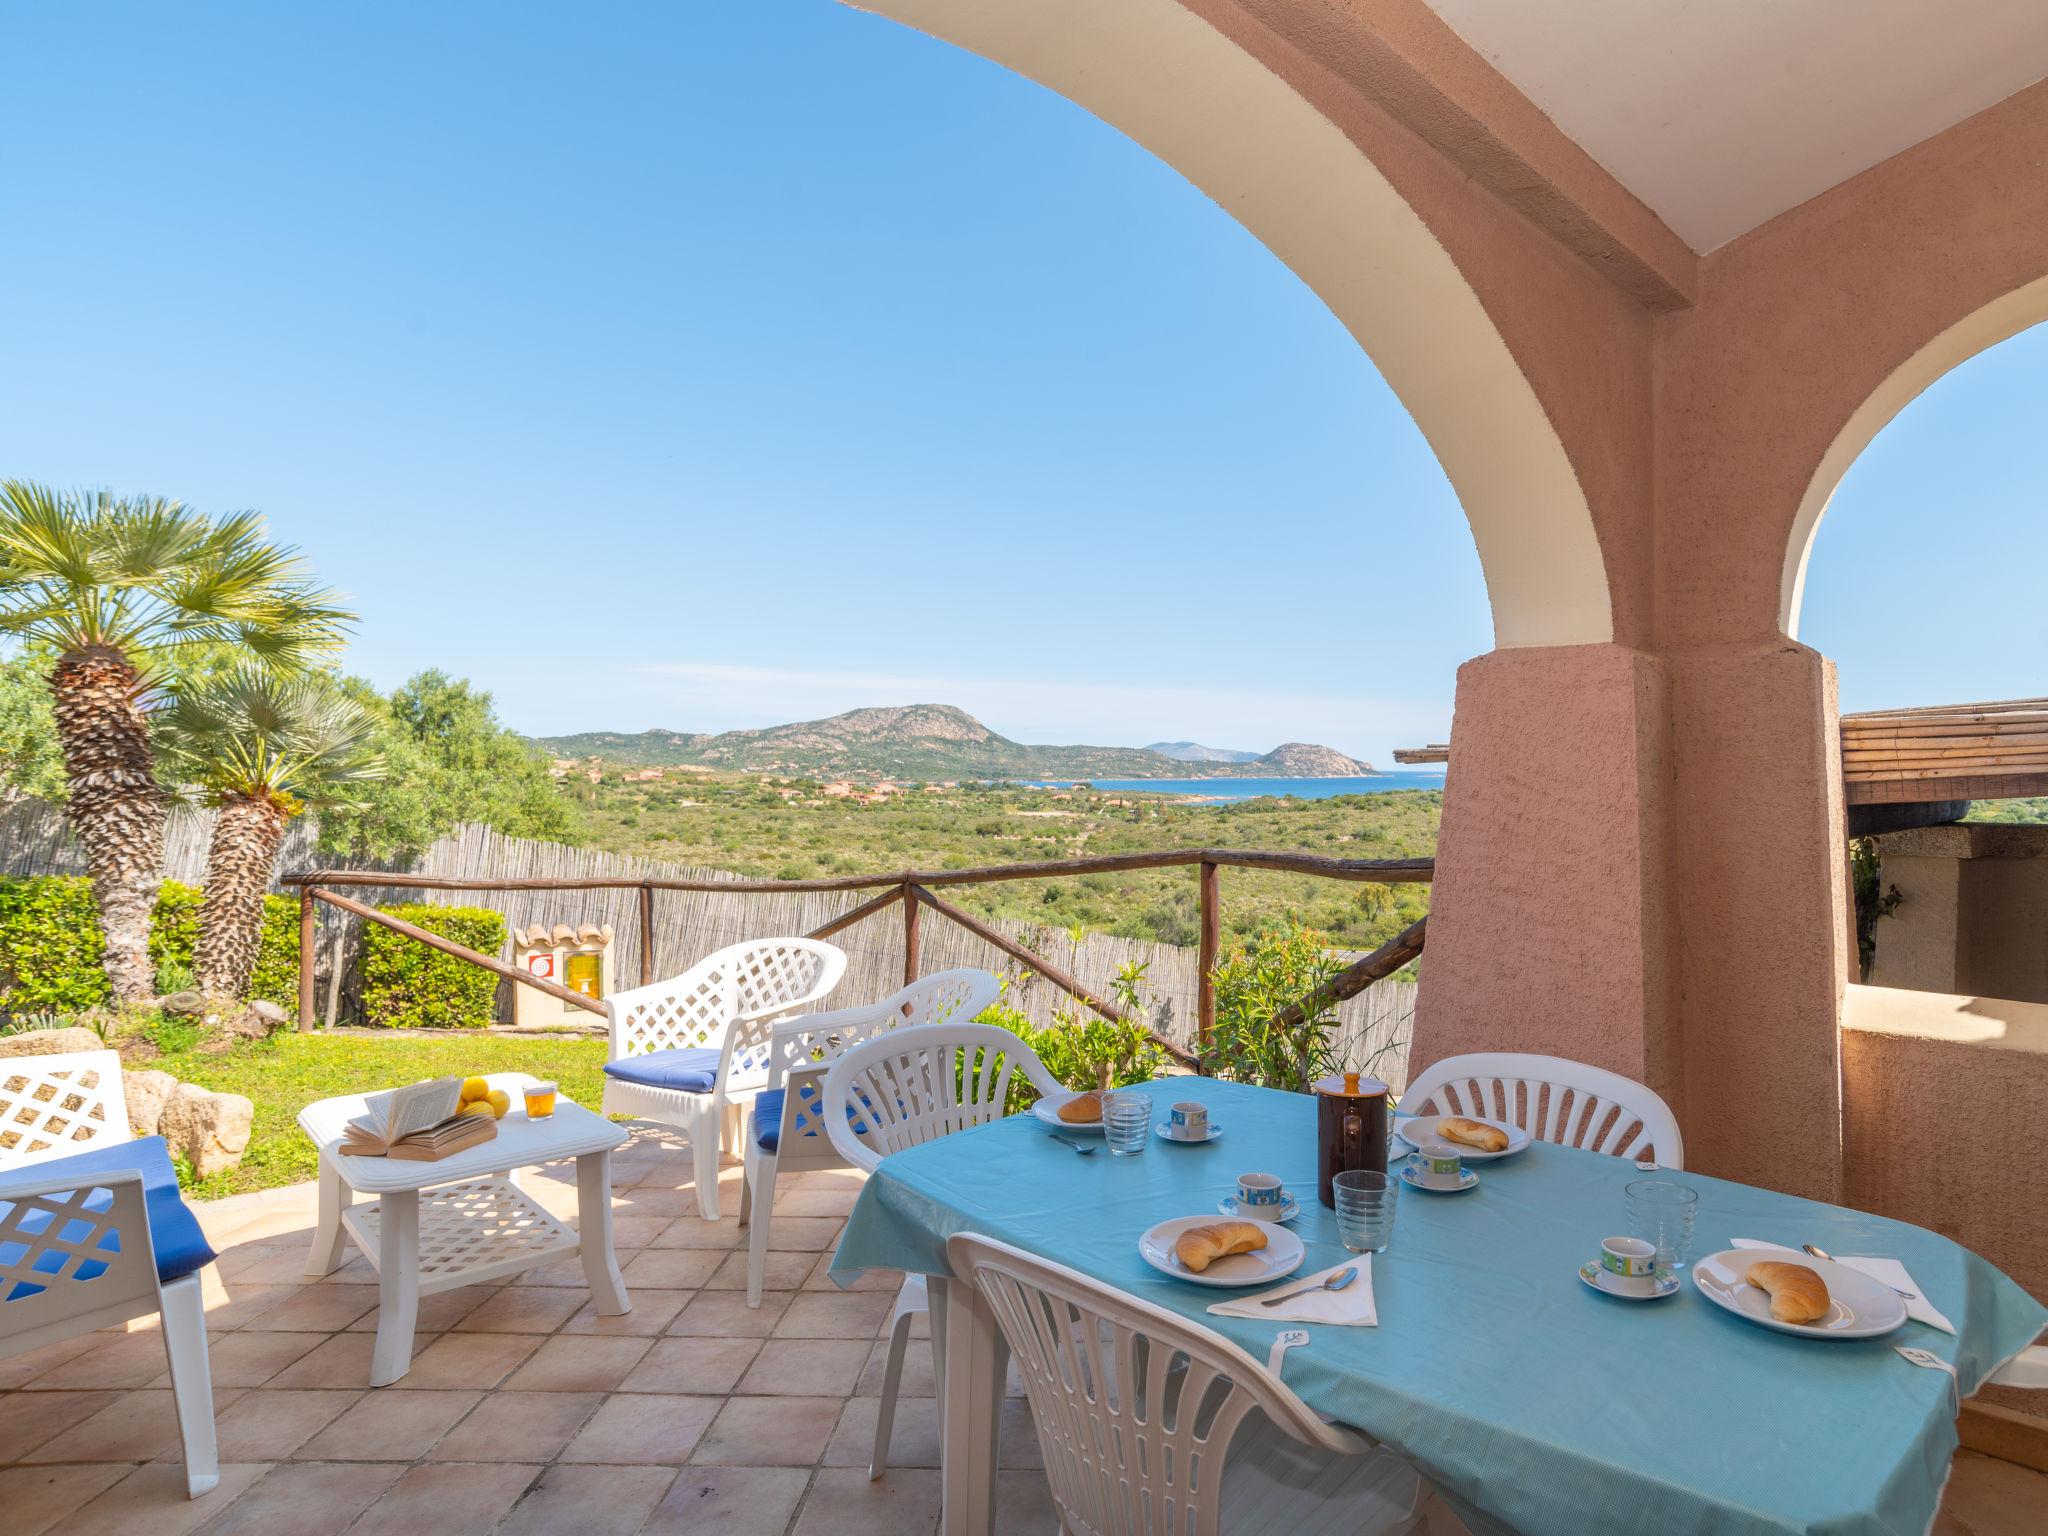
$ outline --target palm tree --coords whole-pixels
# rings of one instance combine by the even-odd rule
[[[268,541],[259,515],[239,512],[216,520],[162,498],[117,499],[107,492],[59,493],[39,484],[0,480],[0,631],[46,646],[57,656],[48,678],[69,788],[67,814],[87,859],[105,940],[105,968],[116,999],[140,1002],[154,991],[146,940],[161,870],[166,804],[153,772],[149,712],[162,679],[176,669],[181,652],[225,645],[239,648],[268,665],[292,666],[336,648],[352,615],[338,607],[331,592],[310,583],[297,553]]]
[[[197,985],[207,994],[240,997],[247,989],[260,947],[263,898],[290,820],[304,810],[348,803],[349,787],[384,775],[385,761],[373,744],[380,721],[323,672],[284,675],[255,663],[245,663],[222,676],[178,691],[158,720],[165,761],[217,811],[209,848],[195,959]]]

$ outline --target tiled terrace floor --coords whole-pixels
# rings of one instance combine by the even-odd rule
[[[351,1536],[634,1536],[928,1536],[938,1525],[937,1435],[928,1345],[911,1348],[887,1478],[871,1484],[866,1474],[893,1282],[842,1293],[824,1275],[830,1251],[859,1186],[856,1173],[813,1173],[784,1178],[774,1224],[768,1293],[758,1312],[745,1307],[743,1236],[733,1216],[709,1225],[695,1216],[687,1153],[644,1131],[614,1158],[616,1244],[635,1310],[624,1319],[595,1318],[576,1262],[423,1300],[413,1370],[399,1385],[365,1389],[376,1313],[375,1276],[358,1256],[320,1283],[301,1279],[313,1212],[311,1185],[201,1208],[221,1259],[208,1273],[207,1302],[223,1479],[206,1499],[185,1501],[162,1350],[153,1325],[0,1360],[0,1534]],[[1967,1453],[1958,1460],[1940,1536],[2012,1536],[2039,1531],[2048,1478]],[[1004,1429],[998,1529],[1052,1536],[1056,1526],[1024,1402],[1014,1399]],[[574,1212],[573,1164],[528,1174],[527,1188],[565,1218]],[[738,1168],[723,1173],[728,1211],[736,1208]]]

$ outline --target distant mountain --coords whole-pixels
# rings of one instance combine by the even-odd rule
[[[855,710],[823,720],[709,735],[656,729],[640,733],[594,732],[535,740],[540,749],[562,758],[598,757],[625,766],[699,766],[733,771],[786,773],[818,778],[977,779],[1088,779],[1276,776],[1307,777],[1370,774],[1374,769],[1330,748],[1291,743],[1261,757],[1233,754],[1230,761],[1176,759],[1157,749],[1027,745],[1004,738],[959,708],[934,703]]]
[[[1184,763],[1245,763],[1257,760],[1259,754],[1247,751],[1214,748],[1188,741],[1153,743],[1144,749]]]

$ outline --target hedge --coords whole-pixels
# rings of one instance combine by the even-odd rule
[[[493,1022],[498,976],[469,962],[431,949],[419,942],[374,924],[364,925],[360,988],[366,1024],[394,1028],[482,1027]],[[390,915],[482,953],[496,956],[507,942],[507,926],[502,914],[490,909],[419,904],[382,908]]]

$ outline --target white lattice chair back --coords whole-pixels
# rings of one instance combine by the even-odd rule
[[[1683,1141],[1675,1116],[1660,1096],[1644,1085],[1616,1073],[1563,1058],[1520,1053],[1475,1053],[1445,1058],[1416,1075],[1399,1101],[1400,1112],[1473,1115],[1516,1125],[1540,1140],[1638,1159],[1653,1153],[1660,1166],[1683,1169]]]
[[[992,973],[974,968],[957,968],[923,977],[875,1004],[786,1019],[773,1027],[768,1086],[786,1088],[778,1144],[786,1154],[801,1137],[818,1142],[820,1122],[818,1107],[823,1080],[833,1059],[856,1045],[890,1031],[973,1019],[999,998],[1002,985]]]
[[[785,937],[748,941],[718,950],[675,978],[614,994],[606,1000],[612,1060],[675,1048],[719,1048],[723,1052],[718,1080],[729,1087],[765,1078],[772,1020],[823,998],[839,983],[847,958],[836,946],[808,938]]]
[[[0,1168],[10,1168],[131,1140],[118,1054],[110,1049],[0,1059]]]
[[[1041,1094],[1065,1092],[1028,1045],[1012,1032],[996,1026],[949,1022],[897,1028],[850,1048],[834,1059],[823,1080],[820,1111],[833,1146],[850,1164],[871,1171],[888,1155],[1003,1116],[1012,1079],[1020,1071]]]
[[[1062,1266],[988,1238],[961,1232],[947,1242],[952,1274],[977,1288],[992,1310],[1028,1396],[1062,1530],[1080,1536],[1216,1536],[1224,1514],[1224,1471],[1233,1439],[1255,1409],[1284,1434],[1260,1449],[1269,1458],[1297,1443],[1305,1455],[1356,1457],[1374,1450],[1373,1442],[1321,1421],[1299,1397],[1238,1346],[1207,1328]],[[1413,1502],[1416,1485],[1411,1473],[1387,1502],[1388,1513]],[[1366,1529],[1365,1510],[1356,1508],[1338,1529]]]

